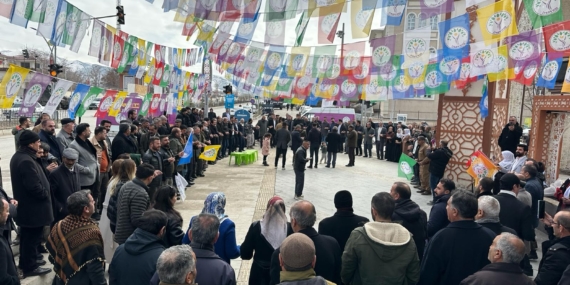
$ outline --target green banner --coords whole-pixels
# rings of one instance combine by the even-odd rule
[[[153,94],[154,93],[149,93],[145,95],[145,96],[138,114],[142,116],[146,116],[148,112],[152,100]]]
[[[124,43],[123,52],[121,60],[117,69],[117,71],[119,74],[124,72],[125,68],[126,68],[127,64],[130,60],[131,56],[131,52],[133,48],[133,46],[129,43],[126,40]]]
[[[101,94],[101,98],[103,95],[104,89],[97,87],[91,87],[86,95],[83,100],[77,112],[76,113],[76,117],[80,117],[83,116],[86,111],[89,107],[90,104],[93,103],[96,98]]]
[[[410,181],[414,174],[413,168],[416,163],[416,161],[412,158],[402,153],[399,162],[398,173],[398,177],[406,178]]]
[[[563,15],[561,7],[561,2],[567,3],[566,1],[560,0],[551,1],[531,0],[523,0],[525,8],[529,16],[531,22],[534,29],[540,28],[554,23],[563,21]]]
[[[435,63],[433,64],[429,64],[427,68],[424,80],[425,92],[426,95],[437,95],[442,94],[449,91],[449,83],[445,81],[446,77],[440,72],[439,67],[439,63]]]
[[[296,35],[295,47],[301,46],[302,44],[307,25],[310,19],[310,16],[307,11],[304,11],[295,29]]]

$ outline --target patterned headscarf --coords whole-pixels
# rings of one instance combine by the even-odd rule
[[[282,198],[278,196],[273,196],[268,202],[266,211],[260,223],[261,229],[261,233],[270,245],[275,249],[279,247],[283,241],[287,236],[287,218],[284,211],[284,202]]]
[[[221,222],[228,217],[225,213],[226,198],[224,192],[211,192],[207,197],[204,202],[204,207],[201,213],[211,214],[216,215]]]

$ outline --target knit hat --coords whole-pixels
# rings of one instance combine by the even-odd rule
[[[19,141],[20,146],[26,146],[32,143],[34,143],[40,140],[40,139],[39,135],[32,131],[28,130],[25,130],[20,134]]]
[[[61,120],[61,124],[62,126],[67,124],[70,123],[71,123],[75,121],[69,118],[64,118],[62,119]]]
[[[334,199],[335,208],[339,209],[344,208],[352,208],[353,204],[352,196],[350,192],[346,190],[341,190],[336,193]]]
[[[78,158],[79,153],[74,149],[70,148],[68,148],[64,150],[62,156],[67,159],[75,160],[79,159]]]
[[[285,239],[281,245],[280,249],[280,253],[284,266],[287,271],[304,271],[310,269],[316,253],[314,244],[312,240],[306,235],[301,233],[293,233]]]

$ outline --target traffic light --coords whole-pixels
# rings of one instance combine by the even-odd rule
[[[50,64],[49,67],[49,72],[50,76],[55,77],[60,73],[63,72],[62,68],[64,68],[60,65],[56,64]]]
[[[29,58],[29,53],[27,49],[23,49],[25,50],[22,50],[23,57],[27,59]]]
[[[232,86],[230,85],[226,85],[228,86],[224,86],[224,93],[227,94],[232,94]]]
[[[118,24],[124,25],[125,23],[125,15],[123,6],[121,5],[116,7],[117,11],[117,14],[116,14],[118,18],[117,19]]]

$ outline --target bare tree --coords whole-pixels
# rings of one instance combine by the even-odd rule
[[[116,70],[112,69],[112,70],[107,71],[103,76],[101,80],[102,82],[102,87],[110,89],[114,89],[117,90],[119,89],[120,81],[120,77]]]
[[[92,64],[87,75],[88,79],[92,85],[100,87],[102,84],[102,80],[105,75],[109,70],[109,69],[100,65],[94,64]]]

